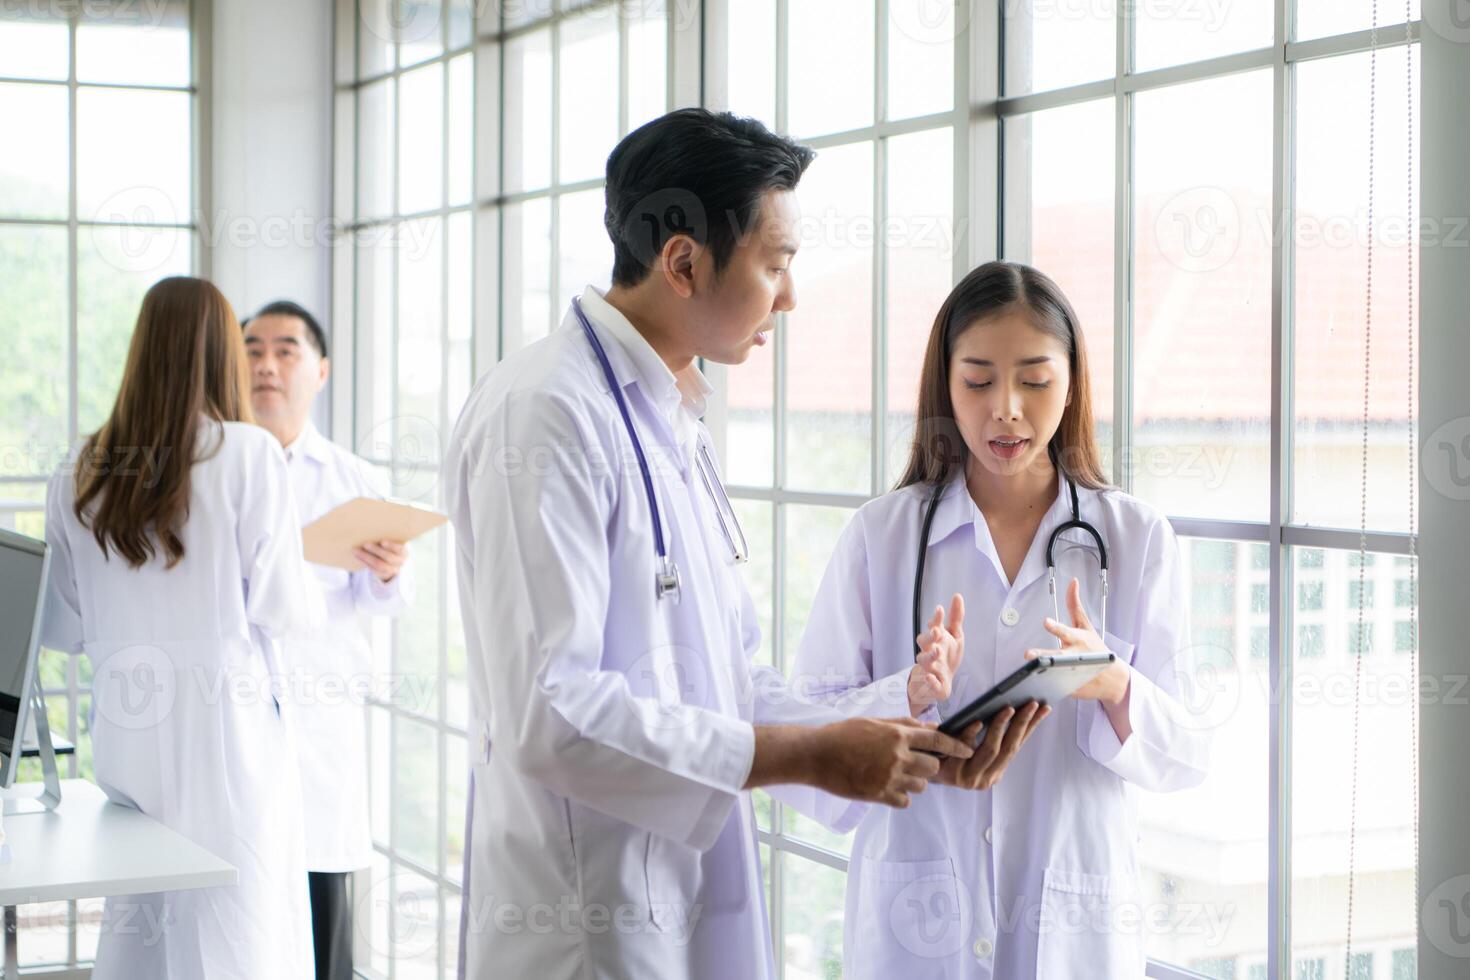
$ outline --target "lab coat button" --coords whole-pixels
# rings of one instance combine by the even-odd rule
[[[987,827],[984,832],[984,838],[987,843],[993,843],[993,827]]]
[[[1001,618],[1002,622],[1007,626],[1015,626],[1020,620],[1020,615],[1017,609],[1013,607],[1006,607],[1002,613]]]
[[[975,942],[973,948],[974,955],[978,958],[983,959],[989,957],[993,951],[993,945],[989,940],[981,938]]]

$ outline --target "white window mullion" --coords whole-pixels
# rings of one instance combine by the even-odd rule
[[[1269,591],[1267,678],[1272,687],[1268,716],[1267,865],[1267,980],[1287,980],[1292,976],[1291,903],[1291,750],[1292,697],[1284,696],[1292,684],[1291,629],[1294,616],[1290,551],[1282,541],[1281,528],[1290,521],[1292,460],[1291,280],[1292,236],[1272,235],[1270,484]],[[1273,153],[1272,228],[1289,228],[1292,214],[1291,148],[1294,137],[1292,67],[1285,59],[1286,42],[1292,37],[1292,0],[1274,0]]]

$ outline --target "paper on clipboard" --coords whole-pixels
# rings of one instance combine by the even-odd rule
[[[303,528],[304,558],[309,562],[355,571],[364,567],[354,554],[354,549],[366,542],[383,540],[407,542],[446,522],[447,516],[431,509],[411,504],[364,497],[359,497],[342,504]]]

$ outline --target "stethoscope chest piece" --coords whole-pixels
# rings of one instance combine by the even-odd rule
[[[659,562],[661,566],[656,575],[656,598],[660,600],[671,596],[676,605],[680,602],[681,594],[681,578],[677,565],[670,559],[666,557]]]

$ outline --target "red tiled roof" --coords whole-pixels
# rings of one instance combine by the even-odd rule
[[[1234,254],[1218,269],[1190,272],[1164,253],[1151,231],[1163,200],[1139,201],[1134,268],[1135,413],[1138,421],[1268,417],[1270,403],[1271,248],[1264,221],[1244,220]],[[788,408],[793,411],[848,412],[871,410],[872,256],[867,249],[823,254],[819,274],[803,279],[800,258],[795,268],[799,307],[788,319]],[[1313,241],[1295,250],[1295,396],[1297,417],[1349,422],[1361,419],[1366,251],[1364,242],[1336,246]],[[1096,405],[1111,404],[1113,233],[1110,207],[1041,209],[1034,217],[1033,263],[1057,279],[1077,307],[1092,362]],[[889,410],[910,412],[925,341],[950,280],[949,257],[935,248],[914,253],[890,252],[888,368]],[[1374,249],[1373,373],[1370,388],[1370,417],[1377,420],[1403,419],[1407,404],[1406,251],[1380,241]],[[758,408],[772,404],[771,348],[731,375],[731,408]],[[1270,215],[1270,201],[1238,187],[1229,191],[1243,215]],[[1315,216],[1303,215],[1298,226],[1315,227]]]

